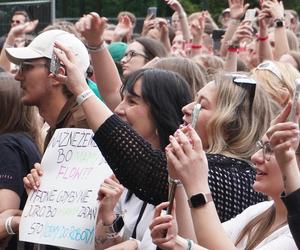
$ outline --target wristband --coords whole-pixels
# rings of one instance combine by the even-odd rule
[[[230,52],[238,52],[239,50],[239,48],[235,47],[228,47],[227,51]]]
[[[194,49],[201,49],[202,47],[202,45],[198,44],[191,44],[191,48]]]
[[[90,97],[95,95],[94,94],[92,90],[88,89],[89,90],[86,90],[76,97],[76,101],[78,105],[80,105]]]
[[[257,40],[263,42],[267,40],[268,40],[269,36],[268,35],[265,37],[260,37],[258,34],[257,36]]]
[[[91,46],[87,44],[86,43],[86,48],[87,48],[89,52],[99,52],[105,49],[105,46],[103,40],[99,45],[95,46]]]
[[[172,179],[169,175],[168,179],[168,183],[171,184],[169,185],[176,184],[177,187],[182,187],[183,186],[182,182],[178,179]]]
[[[5,221],[5,226],[6,232],[10,235],[14,235],[15,233],[12,228],[11,226],[12,220],[14,216],[12,216],[8,217]]]

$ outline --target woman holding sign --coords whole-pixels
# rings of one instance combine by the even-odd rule
[[[13,250],[17,249],[17,238],[15,234],[18,232],[18,228],[21,212],[17,209],[22,209],[25,203],[27,196],[23,184],[23,177],[29,173],[33,164],[40,161],[40,151],[37,145],[41,145],[40,132],[37,111],[32,107],[27,107],[22,104],[21,99],[21,91],[20,84],[13,79],[13,77],[5,73],[1,73],[0,76],[0,162],[0,237],[0,248],[9,249]]]

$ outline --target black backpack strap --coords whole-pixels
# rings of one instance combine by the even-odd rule
[[[147,202],[144,201],[142,206],[137,220],[135,226],[131,237],[134,238],[136,238],[136,233],[137,227],[142,217],[144,212],[147,205]]]

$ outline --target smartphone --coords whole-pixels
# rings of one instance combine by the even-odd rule
[[[168,205],[166,213],[169,215],[173,212],[172,211],[174,204],[176,191],[177,185],[179,182],[176,181],[178,180],[173,180],[175,181],[172,181],[169,192],[169,197],[168,202],[169,200],[169,207]],[[167,234],[167,230],[166,229],[163,233],[163,234],[165,238]]]
[[[176,180],[173,181],[175,182],[172,182],[169,193],[169,205],[167,209],[167,214],[171,214],[174,204],[175,196],[177,185]]]
[[[195,128],[198,118],[201,108],[201,105],[199,103],[195,104],[195,105],[192,112],[192,120],[191,124],[193,128]]]
[[[151,16],[152,20],[153,19],[157,17],[157,7],[149,7],[147,10],[147,16]]]
[[[50,67],[49,71],[54,74],[55,74],[55,75],[59,73],[60,61],[56,54],[53,51],[52,56],[50,63]]]
[[[296,79],[295,82],[295,86],[296,84],[293,97],[292,105],[290,113],[288,120],[292,122],[297,122],[296,117],[297,110],[298,104],[299,95],[300,91],[300,79]]]
[[[254,21],[256,14],[256,9],[248,9],[245,14],[244,20],[252,22],[253,21]]]
[[[217,51],[220,49],[221,45],[221,40],[224,34],[225,34],[225,30],[223,29],[216,29],[218,30],[213,30],[212,34],[213,44],[213,48],[216,52]]]

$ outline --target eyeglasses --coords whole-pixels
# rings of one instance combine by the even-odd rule
[[[247,75],[235,73],[230,73],[232,74],[225,74],[231,76],[232,78],[233,83],[234,83],[239,86],[245,89],[249,92],[250,96],[250,105],[252,106],[254,99],[255,95],[256,85],[257,84],[255,80],[251,78],[250,79]]]
[[[145,59],[149,59],[146,55],[133,51],[128,51],[128,52],[124,54],[123,59],[125,59],[128,63],[133,57],[140,56],[141,56],[145,58]]]
[[[22,22],[19,20],[11,20],[12,25],[13,23],[20,24]]]
[[[273,151],[271,147],[270,142],[264,142],[261,140],[259,140],[256,144],[256,152],[259,152],[257,151],[262,150],[263,154],[264,161],[269,161],[271,157],[271,156],[273,153]]]
[[[283,78],[282,76],[281,73],[276,65],[271,61],[267,61],[269,60],[265,61],[261,63],[257,66],[255,70],[267,70],[274,74],[277,78],[278,77],[282,82]]]
[[[21,62],[19,66],[19,70],[20,74],[25,73],[23,72],[27,72],[31,70],[36,67],[43,67],[47,68],[50,66],[46,63],[39,63],[29,62],[23,61],[25,62]]]

